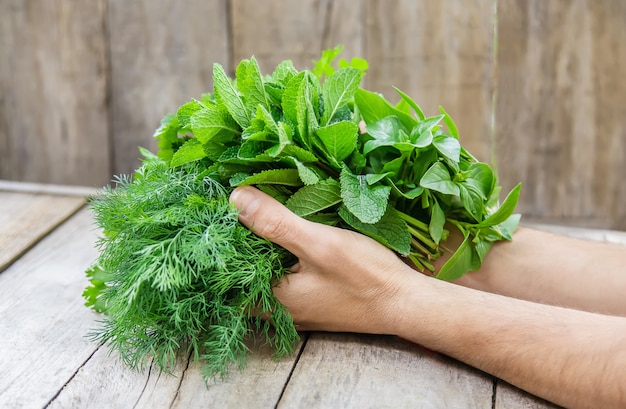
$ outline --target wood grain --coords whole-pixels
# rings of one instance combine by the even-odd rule
[[[232,370],[226,379],[208,382],[208,386],[202,379],[200,363],[192,363],[186,371],[171,407],[172,409],[201,408],[211,407],[263,409],[275,407],[296,363],[298,353],[303,344],[301,342],[293,355],[279,360],[273,359],[273,349],[266,345],[259,345],[251,347],[253,351],[249,356],[247,365],[243,371]]]
[[[626,82],[621,80],[626,67],[626,3],[621,0],[527,0],[438,0],[270,0],[261,5],[255,0],[177,1],[171,0],[98,0],[90,2],[0,0],[3,15],[0,19],[0,179],[95,186],[107,183],[113,174],[131,172],[138,164],[138,145],[156,149],[152,135],[162,117],[189,99],[211,90],[212,62],[221,62],[231,74],[239,60],[255,55],[266,73],[281,60],[291,58],[298,68],[310,68],[322,49],[344,43],[344,57],[365,57],[371,64],[363,85],[397,101],[392,86],[397,86],[414,98],[428,114],[435,114],[441,104],[457,122],[463,145],[480,159],[489,163],[495,158],[506,191],[522,180],[523,188],[519,210],[534,221],[626,230],[626,125]]]
[[[0,178],[45,183],[100,185],[109,180],[109,157],[107,103],[107,69],[105,24],[106,0],[80,2],[69,0],[50,1],[42,0],[0,0],[2,15],[0,19]]]
[[[521,180],[523,185],[519,208],[521,212],[539,221],[555,221],[585,226],[626,230],[626,125],[626,83],[622,80],[626,68],[626,43],[620,40],[626,37],[626,4],[622,1],[594,1],[590,0],[554,1],[531,0],[527,1],[504,0],[500,2],[499,27],[497,130],[497,154],[502,182],[508,189]]]
[[[156,144],[152,136],[166,114],[175,112],[180,105],[212,89],[211,73],[214,61],[228,66],[230,62],[228,53],[229,43],[227,28],[226,0],[211,1],[197,0],[182,2],[171,0],[141,0],[130,2],[123,0],[109,0],[109,36],[111,71],[110,87],[111,93],[112,160],[114,174],[132,172],[139,164],[138,145],[155,150]]]
[[[313,68],[313,60],[319,59],[322,50],[340,45],[344,45],[343,58],[362,57],[364,36],[362,23],[363,15],[363,0],[309,0],[297,2],[282,0],[264,3],[264,7],[257,7],[258,2],[254,0],[232,0],[232,19],[233,25],[232,36],[233,64],[230,69],[233,73],[238,62],[253,55],[257,58],[263,71],[269,74],[277,64],[286,59],[291,59],[298,69]]]
[[[128,368],[119,358],[118,354],[110,351],[105,347],[100,347],[76,373],[50,403],[48,407],[52,409],[65,408],[70,409],[84,407],[97,407],[114,409],[137,408],[153,408],[168,407],[175,396],[187,363],[186,359],[181,360],[171,374],[162,373],[155,367],[149,366],[144,370],[133,370]]]
[[[96,257],[94,245],[96,237],[91,216],[87,210],[82,210],[36,245],[33,249],[0,274],[0,367],[0,393],[3,406],[12,408],[29,407],[44,407],[92,354],[97,346],[85,336],[93,326],[96,316],[84,306],[81,294],[86,284],[84,271]]]
[[[349,334],[313,333],[308,341],[278,408],[381,408],[440,407],[490,408],[493,382],[491,378],[452,360],[422,349],[413,344],[391,337]]]
[[[0,190],[0,243],[0,273],[11,263],[18,258],[42,238],[79,209],[85,202],[85,198],[74,196],[60,196],[47,194],[21,193],[4,191]]]
[[[63,388],[48,408],[102,407],[123,409],[131,406],[135,408],[183,408],[187,409],[213,407],[269,408],[275,405],[292,370],[297,354],[277,361],[272,358],[272,349],[267,346],[248,344],[252,349],[247,366],[240,372],[234,367],[228,377],[221,381],[205,383],[201,373],[201,362],[189,362],[189,356],[181,357],[171,374],[163,373],[155,366],[148,365],[144,370],[131,370],[120,361],[117,353],[109,351],[106,346],[100,348],[80,369],[76,374]]]
[[[493,0],[446,0],[442,1],[384,0],[368,0],[366,9],[365,56],[370,62],[370,70],[365,79],[366,88],[383,93],[389,99],[395,102],[399,100],[391,86],[396,86],[412,97],[422,108],[427,115],[437,115],[441,104],[456,122],[461,134],[461,141],[465,147],[482,161],[491,161],[490,129],[492,108],[493,67]]]

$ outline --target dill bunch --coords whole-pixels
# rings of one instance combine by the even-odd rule
[[[96,223],[104,232],[98,243],[99,256],[89,273],[93,285],[84,291],[89,303],[106,314],[100,325],[90,336],[117,350],[125,363],[134,368],[143,367],[150,356],[164,370],[169,371],[175,366],[178,352],[187,351],[196,360],[204,360],[203,371],[206,379],[220,375],[223,379],[232,363],[243,367],[249,349],[244,341],[255,334],[261,334],[265,341],[273,346],[277,357],[291,353],[299,338],[290,316],[272,294],[271,284],[286,272],[285,263],[290,256],[287,251],[253,234],[238,222],[236,210],[228,202],[228,190],[203,173],[203,168],[194,165],[173,169],[154,155],[145,160],[133,177],[117,177],[115,188],[107,187],[89,200]],[[270,316],[273,326],[257,317],[256,313]]]

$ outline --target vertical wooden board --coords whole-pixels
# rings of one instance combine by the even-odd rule
[[[94,325],[95,315],[83,305],[81,294],[87,283],[84,272],[96,256],[95,242],[96,236],[91,215],[84,209],[64,223],[0,275],[0,399],[4,407],[44,407],[98,347],[85,336]]]
[[[497,128],[497,154],[502,182],[509,189],[521,180],[523,184],[519,210],[537,220],[548,222],[575,223],[582,226],[626,229],[626,183],[622,177],[626,172],[626,85],[622,79],[626,66],[626,24],[626,3],[619,1],[549,1],[533,0],[524,2],[502,0],[499,7],[499,28]]]
[[[307,343],[278,407],[283,408],[375,408],[443,407],[491,408],[493,382],[491,378],[448,358],[424,350],[415,345],[392,337],[349,334],[313,333]]]
[[[344,58],[348,60],[353,57],[365,58],[365,0],[333,0],[329,2],[326,16],[324,20],[324,30],[322,34],[322,50],[332,48],[341,44],[344,48],[340,58]]]
[[[445,108],[455,121],[460,132],[462,144],[479,159],[488,163],[491,159],[491,124],[493,80],[493,0],[445,0],[441,1],[415,0],[366,0],[365,56],[370,61],[370,70],[365,79],[366,88],[383,93],[392,103],[400,100],[391,86],[396,86],[414,99],[428,116],[438,114],[440,105]]]
[[[54,228],[79,209],[85,203],[85,199],[81,197],[46,195],[27,193],[17,193],[0,191],[0,244],[0,272]]]
[[[529,394],[503,381],[498,381],[496,392],[494,409],[556,409],[561,407]]]
[[[323,49],[332,48],[340,44],[344,45],[343,58],[362,57],[363,41],[362,13],[363,9],[363,0],[313,0],[299,1],[279,0],[260,3],[254,0],[232,0],[232,38],[233,64],[230,68],[233,73],[239,61],[254,55],[264,73],[271,73],[275,66],[283,60],[290,59],[298,69],[312,68],[312,61],[318,59]]]
[[[36,182],[90,185],[99,185],[109,179],[109,157],[106,84],[107,72],[105,26],[106,0],[79,2],[68,0],[51,1],[41,0],[0,0],[0,7],[3,13],[0,22],[0,178]]]
[[[109,0],[109,31],[111,70],[111,116],[114,163],[113,170],[115,174],[132,172],[139,164],[138,145],[156,150],[156,143],[152,136],[166,114],[175,113],[179,106],[188,101],[212,90],[211,78],[213,62],[229,65],[228,48],[226,0],[209,1],[197,0],[182,2],[171,0],[141,0],[130,2],[123,0]]]

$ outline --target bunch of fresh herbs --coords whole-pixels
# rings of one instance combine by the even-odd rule
[[[513,214],[521,186],[516,186],[499,205],[500,188],[490,166],[477,160],[461,146],[456,125],[442,108],[438,115],[427,117],[413,99],[398,89],[399,103],[393,104],[381,95],[359,87],[368,63],[358,58],[332,65],[342,48],[325,51],[313,70],[298,71],[289,60],[281,62],[270,76],[263,76],[255,58],[241,61],[232,80],[218,63],[213,66],[214,91],[181,106],[176,113],[166,116],[155,134],[160,148],[156,156],[142,149],[145,159],[133,177],[118,178],[115,188],[106,188],[90,201],[97,223],[104,233],[99,243],[100,256],[88,272],[92,285],[85,290],[88,305],[106,313],[103,324],[93,336],[118,350],[129,365],[138,367],[151,355],[162,368],[172,368],[177,352],[186,347],[195,359],[204,359],[206,377],[225,374],[230,363],[243,364],[248,350],[244,340],[260,331],[266,341],[275,346],[278,357],[290,353],[298,337],[289,315],[273,296],[270,284],[287,272],[290,256],[286,251],[254,235],[237,223],[237,213],[228,202],[229,193],[235,186],[254,185],[286,205],[293,212],[312,221],[352,229],[369,236],[410,260],[418,270],[434,272],[432,261],[439,257],[449,228],[459,229],[465,240],[435,276],[449,281],[479,268],[493,242],[511,238],[520,218]],[[271,318],[272,326],[257,317],[259,313]]]

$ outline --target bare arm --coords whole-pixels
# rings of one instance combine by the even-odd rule
[[[288,309],[302,330],[344,331],[398,335],[449,355],[501,378],[534,394],[568,407],[623,407],[626,402],[626,318],[598,314],[534,303],[435,280],[416,273],[385,247],[357,233],[308,222],[294,215],[274,200],[252,188],[237,189],[232,199],[242,211],[240,220],[259,234],[287,248],[299,258],[290,275],[276,286],[275,294]],[[556,300],[550,298],[550,286],[530,284],[531,288],[520,291],[512,286],[496,287],[499,272],[515,279],[516,272],[542,275],[562,268],[559,280],[555,274],[547,281],[559,284],[561,279],[567,280],[567,269],[576,263],[563,265],[561,259],[575,256],[568,243],[557,248],[565,253],[546,252],[546,257],[525,258],[536,253],[531,249],[550,243],[532,243],[540,237],[525,233],[515,237],[516,251],[510,243],[499,247],[486,258],[491,263],[462,283],[518,297],[559,304],[568,304],[566,291],[558,289]],[[619,301],[626,290],[619,279],[613,287],[599,283],[606,297]],[[624,252],[601,253],[594,258],[596,267],[601,267],[605,256],[619,258],[611,266],[624,265]],[[595,297],[577,296],[569,305],[580,307],[582,298],[593,307]],[[585,287],[593,292],[593,284],[603,279],[590,279],[576,291],[583,295]],[[616,304],[612,301],[598,308],[604,311]],[[518,263],[517,258],[525,259],[525,263]]]
[[[521,228],[515,233],[513,242],[501,242],[494,245],[480,270],[464,275],[457,283],[468,287],[527,300],[607,314],[626,316],[626,247],[618,245],[592,242],[565,237],[527,228]]]

